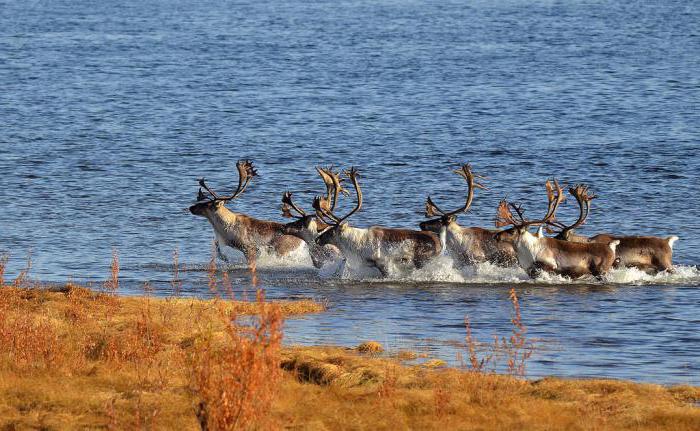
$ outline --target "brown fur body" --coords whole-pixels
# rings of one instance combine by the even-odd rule
[[[545,269],[555,273],[573,278],[577,278],[589,274],[599,276],[607,272],[613,267],[615,260],[615,253],[608,245],[610,241],[603,243],[577,243],[558,240],[554,238],[543,237],[540,240],[546,244],[546,250],[542,252],[540,261]],[[548,263],[552,261],[556,263],[555,267],[547,267]]]
[[[561,240],[532,234],[525,228],[515,228],[504,230],[495,236],[500,241],[510,242],[515,248],[520,266],[527,271],[531,277],[536,277],[543,270],[549,272],[574,278],[580,277],[588,274],[600,277],[611,269],[615,261],[615,248],[618,242],[614,240],[609,244],[597,243],[581,243]]]
[[[353,257],[379,269],[383,276],[388,276],[390,264],[401,264],[421,268],[430,259],[440,254],[443,249],[439,237],[432,232],[389,228],[374,226],[364,229],[351,227],[343,223],[329,228],[318,237],[317,243],[322,246],[329,244],[336,246],[344,256]]]
[[[406,229],[387,228],[375,226],[369,229],[375,234],[377,239],[382,242],[398,244],[407,243],[411,244],[413,252],[412,260],[414,265],[418,268],[422,267],[428,260],[438,255],[442,250],[442,245],[438,236],[431,232]]]
[[[284,225],[280,223],[256,219],[246,215],[232,212],[220,201],[198,203],[190,207],[190,213],[207,218],[214,229],[217,240],[217,247],[221,244],[240,250],[248,261],[258,256],[263,250],[278,256],[286,256],[301,246],[303,241],[296,237],[284,234]]]
[[[599,234],[591,237],[587,237],[569,232],[567,236],[567,241],[582,243],[595,243],[608,244],[614,240],[619,240],[620,242],[616,249],[616,255],[619,260],[615,264],[616,267],[634,267],[647,272],[654,273],[664,271],[673,271],[672,258],[672,245],[678,237],[673,237],[664,238],[652,236],[619,236],[607,234]]]
[[[474,227],[465,227],[459,226],[453,216],[447,223],[445,229],[445,245],[448,251],[457,261],[461,265],[472,265],[477,263],[488,262],[503,266],[512,266],[517,264],[517,255],[511,243],[496,240],[494,236],[501,231]],[[433,232],[439,235],[445,225],[443,220],[440,218],[420,223],[420,229]]]

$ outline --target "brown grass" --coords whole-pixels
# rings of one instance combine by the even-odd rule
[[[396,359],[358,353],[357,349],[281,347],[282,315],[321,311],[323,306],[309,301],[269,303],[261,295],[256,302],[115,296],[69,284],[49,289],[0,286],[0,429],[248,429],[371,430],[421,429],[616,430],[700,430],[700,409],[693,405],[700,399],[700,388],[686,386],[670,387],[610,380],[543,379],[529,382],[515,375],[502,375],[442,367],[406,366]],[[522,360],[522,354],[508,356],[517,366]],[[519,348],[518,334],[510,344]]]
[[[25,267],[22,269],[13,282],[14,287],[19,287],[24,285],[28,283],[28,276],[32,266],[31,250],[27,255]],[[4,268],[6,264],[7,259],[6,257],[3,263],[2,261],[3,272],[4,274]]]
[[[510,337],[499,337],[494,335],[492,344],[481,343],[473,337],[470,318],[465,317],[466,338],[465,337],[469,366],[474,372],[495,372],[498,367],[498,359],[504,355],[507,359],[507,371],[510,375],[517,376],[522,378],[526,376],[526,363],[534,351],[534,344],[528,340],[526,336],[527,330],[522,320],[520,305],[515,289],[511,288],[509,298],[513,307],[511,319],[512,328]],[[477,350],[482,350],[481,356]]]
[[[383,346],[379,342],[373,341],[368,341],[362,343],[356,347],[357,351],[361,353],[375,354],[383,352],[384,350]]]
[[[279,364],[280,357],[282,317],[279,306],[265,303],[263,295],[259,291],[257,303],[261,309],[257,321],[251,325],[233,324],[237,316],[222,311],[226,338],[224,344],[212,333],[208,333],[195,344],[192,356],[193,388],[200,400],[196,413],[202,429],[244,429],[254,425],[260,425],[267,416],[271,403],[276,393],[281,372]]]
[[[700,398],[700,387],[668,387],[611,380],[544,379],[533,381],[522,380],[514,376],[466,371],[450,368],[431,370],[418,366],[401,366],[394,360],[361,355],[350,349],[326,348],[295,348],[284,351],[283,367],[291,373],[283,379],[281,394],[273,410],[274,416],[286,419],[281,423],[288,429],[388,430],[401,429],[441,430],[457,429],[472,430],[506,429],[537,430],[695,430],[700,426],[700,410],[689,403]]]
[[[110,267],[110,278],[104,283],[104,287],[107,292],[113,295],[118,291],[119,285],[119,273],[120,269],[118,253],[116,249],[113,249],[112,254],[112,259]]]
[[[202,417],[208,429],[247,428],[265,418],[278,387],[282,315],[323,311],[323,305],[309,301],[283,301],[271,304],[261,297],[255,302],[175,298],[123,297],[67,284],[63,286],[47,288],[19,288],[7,285],[0,287],[0,429],[40,428],[45,429],[97,428],[120,429],[198,429]],[[250,316],[254,319],[247,327],[234,319]]]

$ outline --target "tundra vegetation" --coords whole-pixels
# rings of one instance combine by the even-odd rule
[[[11,281],[4,272],[6,258],[0,259],[0,429],[198,429],[215,430],[238,429],[571,429],[697,430],[700,426],[700,388],[687,386],[668,387],[612,380],[524,379],[532,350],[515,291],[511,291],[513,330],[508,336],[495,337],[493,343],[480,343],[472,337],[471,328],[479,322],[467,321],[464,366],[451,368],[437,358],[424,358],[410,351],[386,352],[376,343],[365,343],[354,349],[331,347],[286,347],[282,345],[283,318],[294,314],[322,312],[325,306],[312,301],[266,301],[261,290],[253,302],[234,300],[225,274],[210,268],[210,288],[218,295],[210,301],[176,296],[155,299],[146,288],[142,297],[119,296],[119,259],[115,251],[109,280],[97,290],[70,284],[47,286],[35,285],[28,276],[29,266]],[[174,254],[173,291],[179,291],[177,258]],[[503,361],[505,373],[495,374],[496,361]]]

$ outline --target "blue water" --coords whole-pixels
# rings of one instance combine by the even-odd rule
[[[67,1],[0,2],[0,249],[11,253],[7,276],[18,273],[31,252],[33,277],[43,281],[77,280],[98,282],[106,277],[113,248],[119,251],[125,293],[139,292],[145,280],[166,294],[173,250],[179,249],[185,293],[206,296],[206,276],[201,270],[209,258],[212,234],[206,221],[182,211],[196,198],[196,179],[204,175],[218,188],[233,187],[237,158],[253,158],[261,175],[233,208],[260,218],[280,220],[279,199],[286,188],[307,204],[320,189],[312,168],[316,164],[357,165],[361,171],[366,205],[352,223],[416,227],[428,192],[446,207],[461,205],[464,186],[448,168],[470,160],[476,171],[488,176],[489,191],[478,191],[471,213],[461,218],[464,225],[491,226],[497,202],[505,195],[523,202],[533,216],[544,210],[543,180],[552,175],[569,184],[586,181],[598,195],[583,233],[678,234],[674,259],[681,269],[674,277],[646,278],[638,274],[616,273],[607,283],[525,282],[519,273],[484,270],[475,274],[455,274],[445,269],[390,283],[321,277],[304,262],[266,265],[259,275],[270,297],[321,297],[329,302],[330,312],[287,322],[287,342],[353,345],[374,338],[395,348],[415,346],[451,361],[464,334],[463,317],[469,315],[477,337],[485,341],[509,330],[508,288],[518,286],[529,335],[542,341],[529,366],[530,375],[608,376],[666,383],[700,383],[700,273],[699,172],[700,125],[700,4],[693,2],[646,1],[524,1],[474,2],[364,1],[302,2],[148,1],[97,2]],[[235,264],[231,269],[238,292],[251,290],[248,273]],[[571,220],[577,213],[570,201],[559,211],[560,219]]]

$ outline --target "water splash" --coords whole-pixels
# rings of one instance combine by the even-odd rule
[[[289,272],[291,277],[298,276],[298,270],[311,274],[315,272],[320,280],[338,280],[343,282],[402,283],[422,283],[431,282],[465,284],[522,284],[545,285],[589,284],[635,285],[678,285],[683,284],[700,285],[700,270],[697,266],[677,265],[673,273],[662,273],[651,275],[634,268],[613,269],[601,281],[591,276],[574,279],[555,274],[544,273],[532,280],[521,267],[502,267],[488,262],[460,267],[452,258],[446,255],[437,256],[421,269],[413,269],[397,266],[390,267],[388,277],[382,277],[379,271],[361,262],[350,259],[339,259],[325,263],[318,271],[313,266],[305,244],[287,256],[282,257],[262,252],[255,263],[256,275],[262,272]],[[252,270],[240,254],[219,268],[224,271]],[[180,264],[179,271],[184,272],[206,271],[209,266],[196,264],[184,265]],[[152,264],[144,266],[150,269],[172,270],[172,264]]]
[[[307,268],[313,265],[306,245],[303,244],[286,256],[280,256],[262,249],[259,253],[255,263],[256,270],[262,269],[279,268]],[[242,265],[250,270],[250,266],[246,263],[242,253],[229,247],[222,247],[222,253],[228,262],[223,268],[236,269],[240,269]]]
[[[447,256],[438,256],[423,268],[407,270],[391,266],[387,277],[380,277],[379,270],[348,260],[341,260],[329,263],[319,270],[319,278],[324,279],[337,279],[345,281],[399,282],[412,283],[435,282],[465,284],[521,284],[552,285],[579,284],[608,284],[631,285],[654,284],[666,285],[683,284],[700,284],[700,269],[695,266],[676,266],[673,273],[648,274],[635,268],[613,269],[602,281],[590,276],[573,279],[557,274],[543,273],[535,279],[530,278],[524,270],[519,267],[503,267],[487,262],[471,266],[457,267],[453,259]]]
[[[615,284],[642,285],[649,284],[660,284],[664,285],[683,284],[693,284],[700,285],[700,269],[696,266],[676,265],[673,273],[665,272],[661,272],[657,274],[648,274],[636,268],[612,269],[606,276],[606,281]]]

